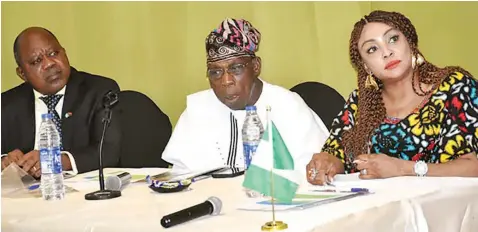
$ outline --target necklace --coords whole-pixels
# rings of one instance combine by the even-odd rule
[[[409,114],[417,113],[425,104],[427,104],[430,99],[430,97],[433,93],[434,88],[435,90],[435,85],[433,85],[430,91],[417,107],[415,107],[413,111]],[[395,124],[399,123],[402,119],[402,118],[390,116],[386,116],[386,117],[384,120],[385,123],[390,124]]]

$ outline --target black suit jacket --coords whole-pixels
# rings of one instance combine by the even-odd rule
[[[62,138],[63,150],[68,151],[73,155],[79,173],[90,171],[98,168],[99,143],[102,135],[104,110],[102,102],[104,94],[110,90],[119,91],[119,86],[114,80],[104,77],[78,71],[72,67],[70,77],[67,85],[61,114],[62,120]],[[1,119],[2,123],[1,130],[2,135],[1,150],[3,155],[19,148],[24,154],[34,149],[35,139],[35,116],[34,93],[31,85],[26,82],[14,88],[2,93],[1,99],[2,103]],[[103,151],[103,166],[108,167],[118,166],[121,136],[119,115],[115,115],[115,107],[113,107],[113,113],[111,122],[104,140]],[[71,117],[65,118],[66,113],[71,113]]]

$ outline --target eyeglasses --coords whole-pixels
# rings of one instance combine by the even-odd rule
[[[249,66],[250,62],[246,62],[248,63],[242,63],[232,64],[227,67],[226,71],[222,68],[212,68],[207,70],[207,77],[211,80],[219,80],[224,74],[226,72],[231,75],[235,76],[239,76],[243,74],[248,64]]]

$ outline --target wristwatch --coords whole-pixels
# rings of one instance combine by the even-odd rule
[[[416,175],[422,177],[426,175],[428,170],[428,166],[427,163],[421,160],[419,161],[417,161],[414,166],[414,171]]]

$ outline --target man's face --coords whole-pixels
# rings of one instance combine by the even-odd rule
[[[259,58],[243,57],[234,58],[213,62],[207,64],[207,74],[209,79],[210,85],[218,99],[232,110],[240,110],[244,109],[251,97],[252,87],[260,73],[261,63]]]
[[[46,31],[38,28],[33,28],[24,32],[19,39],[19,47],[18,54],[20,58],[20,67],[17,67],[17,74],[22,79],[32,85],[35,90],[45,95],[51,95],[56,93],[60,90],[67,84],[70,74],[70,65],[65,50],[53,36]]]

